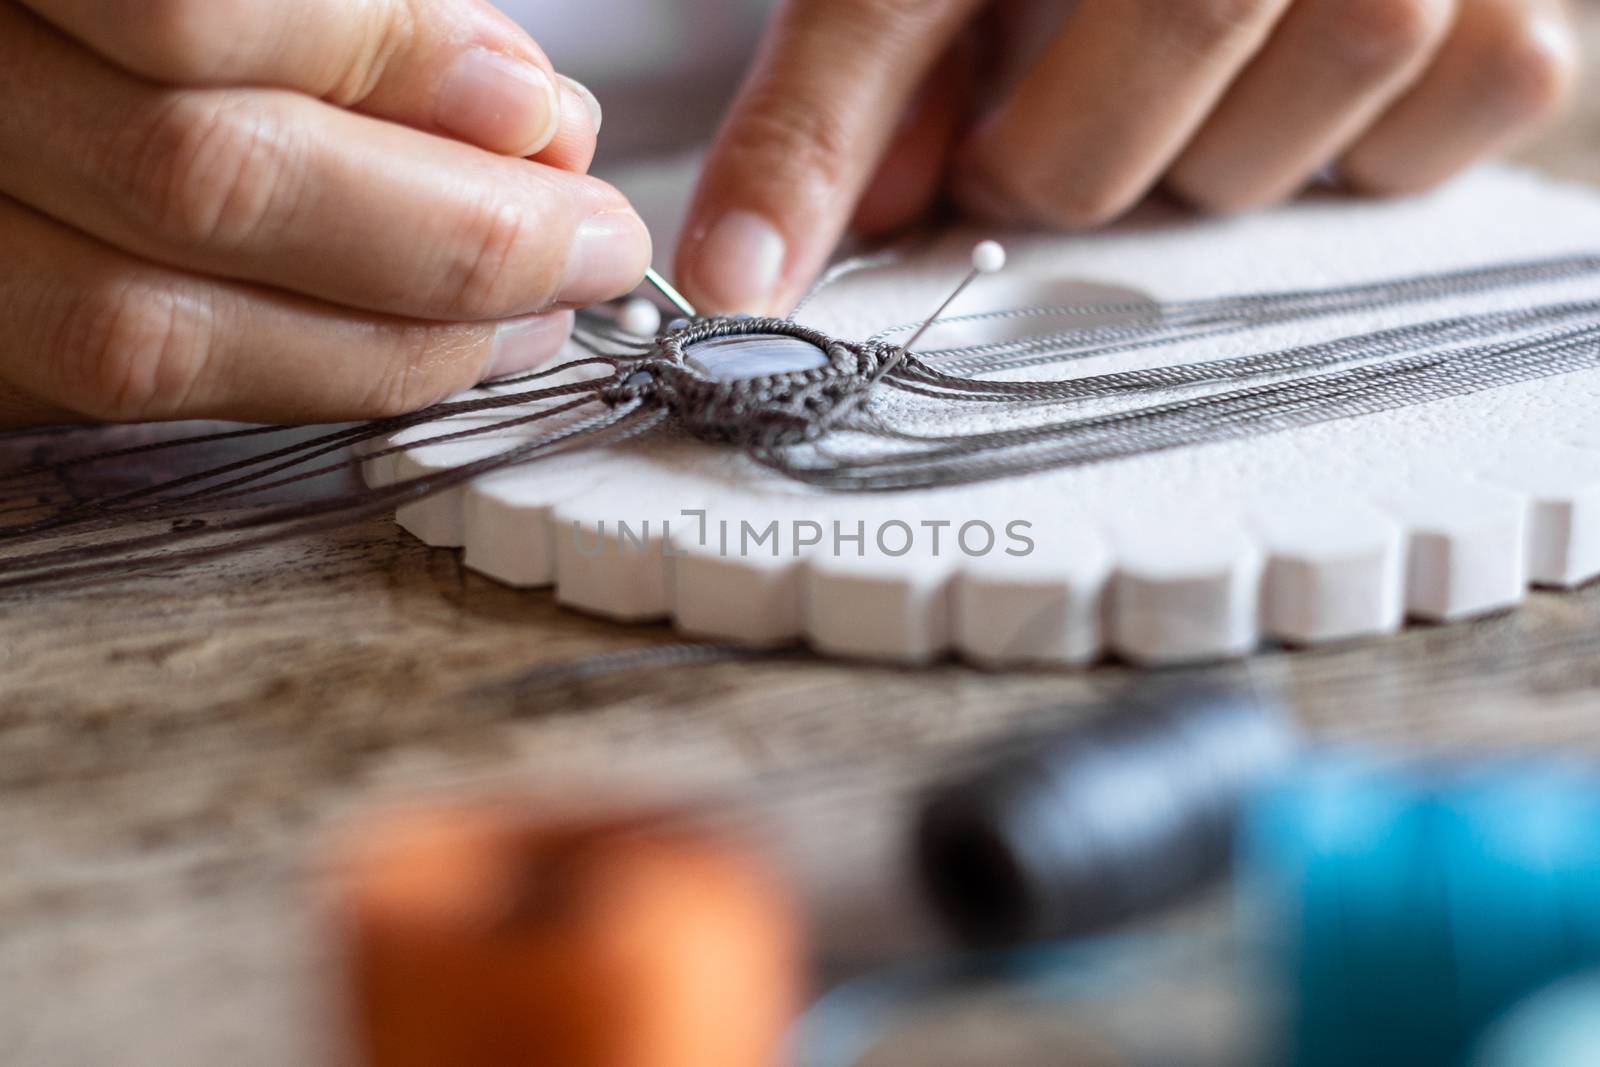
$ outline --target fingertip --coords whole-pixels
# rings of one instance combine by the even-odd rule
[[[589,90],[576,80],[557,74],[562,100],[562,118],[551,140],[539,151],[529,157],[543,164],[576,173],[587,173],[597,150],[597,136],[604,117],[599,102]]]
[[[626,295],[640,284],[652,260],[653,242],[647,227],[630,206],[621,209],[603,210],[591,215],[578,226],[569,252],[564,275],[557,293],[557,303],[570,306],[584,306]]]
[[[697,308],[706,313],[768,313],[777,297],[789,249],[787,239],[777,225],[763,215],[746,209],[731,209],[716,217],[697,240],[691,238],[679,260],[679,275]]]
[[[563,348],[573,328],[574,312],[558,311],[506,320],[496,327],[487,359],[479,376],[479,381],[489,381],[528,371],[550,360]]]
[[[563,125],[563,101],[553,74],[533,61],[480,47],[472,47],[459,54],[445,76],[438,94],[435,117],[438,126],[455,137],[491,151],[514,156],[531,156],[543,150],[555,139]]]
[[[571,99],[575,99],[589,119],[592,133],[598,136],[603,124],[603,110],[598,99],[588,87],[570,76],[558,74],[557,77],[566,95]]]

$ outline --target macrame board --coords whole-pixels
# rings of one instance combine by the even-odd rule
[[[803,641],[829,655],[921,663],[951,653],[987,666],[1086,664],[1108,655],[1154,666],[1243,655],[1267,641],[1304,647],[1395,632],[1406,620],[1455,621],[1515,607],[1531,585],[1569,588],[1600,574],[1600,371],[1587,371],[1269,435],[956,488],[876,494],[825,492],[791,482],[731,450],[668,433],[505,471],[399,511],[398,522],[429,545],[464,548],[467,567],[516,587],[552,586],[569,607],[622,621],[672,620],[688,634],[758,645]],[[1089,235],[953,232],[894,267],[849,276],[804,309],[798,320],[848,340],[925,317],[963,274],[974,239],[998,235],[1011,251],[1011,267],[968,290],[953,315],[1037,304],[1192,298],[1348,284],[1594,249],[1600,241],[1600,194],[1508,168],[1488,168],[1422,198],[1377,203],[1320,195],[1260,215],[1204,219],[1157,204],[1117,227]],[[1592,280],[1469,296],[1200,339],[1175,350],[1128,352],[1005,375],[1058,377],[1242,355],[1450,314],[1594,295]],[[540,427],[421,447],[366,463],[374,485],[458,466],[509,447]],[[693,171],[682,163],[647,168],[619,179],[661,234],[670,234]],[[997,531],[997,550],[972,556],[951,543],[959,527],[976,519]],[[486,419],[482,414],[409,429],[379,445],[409,445]],[[927,347],[994,339],[996,324],[958,326],[930,336]],[[1004,554],[1007,526],[1024,521],[1036,550],[1022,559]],[[740,522],[760,531],[776,519],[781,543],[740,544]],[[865,545],[833,543],[833,522],[848,534],[865,524]],[[705,545],[687,510],[704,510],[710,523]],[[804,519],[823,525],[821,546],[797,546],[812,533]],[[949,522],[935,554],[928,522]],[[906,540],[895,519],[913,527],[912,551],[897,555]]]

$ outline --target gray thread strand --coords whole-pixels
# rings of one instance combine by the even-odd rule
[[[1593,326],[1534,339],[1445,353],[1408,356],[1384,365],[1382,374],[1357,368],[1100,418],[1041,427],[921,440],[940,442],[940,447],[899,454],[858,456],[855,462],[836,462],[826,467],[806,467],[794,451],[767,450],[757,458],[793,478],[834,489],[865,491],[922,488],[969,483],[1271,433],[1463,395],[1600,365],[1600,327]],[[1037,449],[1016,459],[1007,454],[1020,449]]]

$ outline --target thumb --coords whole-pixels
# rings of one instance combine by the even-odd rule
[[[775,16],[753,68],[711,152],[678,251],[675,275],[693,302],[706,311],[780,312],[791,305],[823,265],[844,229],[913,95],[981,0],[788,0]]]

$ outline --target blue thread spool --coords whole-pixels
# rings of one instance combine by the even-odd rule
[[[1576,1065],[1600,1064],[1600,972],[1588,972],[1555,984],[1529,998],[1492,1029],[1479,1046],[1471,1060],[1472,1067],[1572,1067]]]
[[[925,800],[915,830],[915,851],[923,888],[948,927],[969,943],[1000,945],[1082,935],[1160,910],[1195,893],[1226,873],[1233,851],[1233,831],[1245,803],[1267,781],[1291,763],[1298,745],[1294,731],[1276,706],[1241,691],[1204,685],[1171,683],[1144,686],[1124,695],[1108,715],[985,765],[975,773],[940,786]]]
[[[1600,1063],[1600,970],[1588,983],[1560,983],[1544,996],[1531,996],[1566,975],[1600,965],[1600,771],[1565,761],[1512,761],[1466,766],[1400,763],[1352,753],[1333,753],[1305,761],[1243,809],[1236,853],[1237,948],[1270,972],[1261,992],[1285,1001],[1276,1065],[1546,1067]],[[1115,982],[1154,976],[1161,958],[1148,941],[1132,935],[1080,955],[1065,947],[951,957],[932,971],[891,972],[825,999],[809,1019],[810,1064],[850,1063],[835,1047],[863,1050],[889,1017],[930,992],[957,992],[969,974],[1006,973],[1016,984],[1055,992],[1100,973]],[[1017,771],[1069,773],[1074,746],[1094,737],[1108,719],[1022,756],[989,764],[990,781],[975,796],[992,806],[986,826],[1006,852],[1031,841],[1035,850],[1021,887],[1090,906],[1079,918],[1127,913],[1154,900],[1073,895],[1096,882],[1045,849],[1043,866],[1031,823],[1000,813],[1035,810],[1039,781]],[[1143,723],[1135,732],[1145,740],[1133,753],[1162,748],[1151,739],[1181,735]],[[956,797],[986,781],[981,773],[934,796]],[[1009,921],[1026,926],[1052,914],[1023,908]],[[1221,953],[1215,959],[1219,979],[1229,969]],[[1173,869],[1149,868],[1159,884]],[[972,811],[970,793],[957,811]]]
[[[1579,968],[1600,963],[1600,778],[1566,764],[1509,763],[1466,770],[1403,770],[1353,756],[1324,761],[1261,800],[1247,821],[1241,843],[1241,924],[1262,934],[1273,947],[1280,978],[1297,990],[1284,1059],[1301,1067],[1340,1064],[1424,1066],[1459,1063],[1480,1035],[1526,993]]]
[[[1263,992],[1286,1002],[1276,1064],[1376,1067],[1555,1067],[1600,1062],[1600,974],[1532,995],[1569,974],[1600,966],[1600,771],[1565,761],[1504,761],[1480,765],[1405,764],[1353,753],[1333,753],[1305,761],[1243,808],[1235,855],[1238,949],[1267,966]],[[1071,845],[1072,812],[1038,807],[1073,795],[1061,779],[1081,774],[1097,798],[1115,795],[1107,770],[1131,771],[1124,785],[1148,781],[1132,771],[1173,773],[1172,753],[1223,755],[1226,745],[1196,745],[1172,720],[1124,707],[1120,714],[1006,760],[935,793],[970,825],[974,811],[1002,862],[1000,882],[991,881],[993,857],[967,865],[987,893],[954,906],[982,905],[975,914],[945,916],[991,935],[997,917],[1011,924],[1004,934],[1058,928],[1063,911],[1039,906],[1052,900],[1079,906],[1072,927],[1147,910],[1181,895],[1181,885],[1154,857],[1176,839],[1160,834],[1157,848],[1111,850],[1112,863],[1148,872],[1162,893],[1066,861],[1093,857]],[[1059,995],[1068,978],[1154,976],[1160,957],[1139,964],[1152,943],[1134,937],[1098,942],[1099,956],[1046,948],[938,960],[939,970],[884,974],[826,999],[809,1018],[810,1063],[850,1063],[836,1048],[863,1049],[889,1017],[924,995],[960,990],[971,969]],[[1220,741],[1235,727],[1211,725],[1201,735]],[[1120,735],[1100,736],[1110,723],[1121,721]],[[1137,830],[1140,820],[1102,825]],[[1111,742],[1093,762],[1082,754]]]

